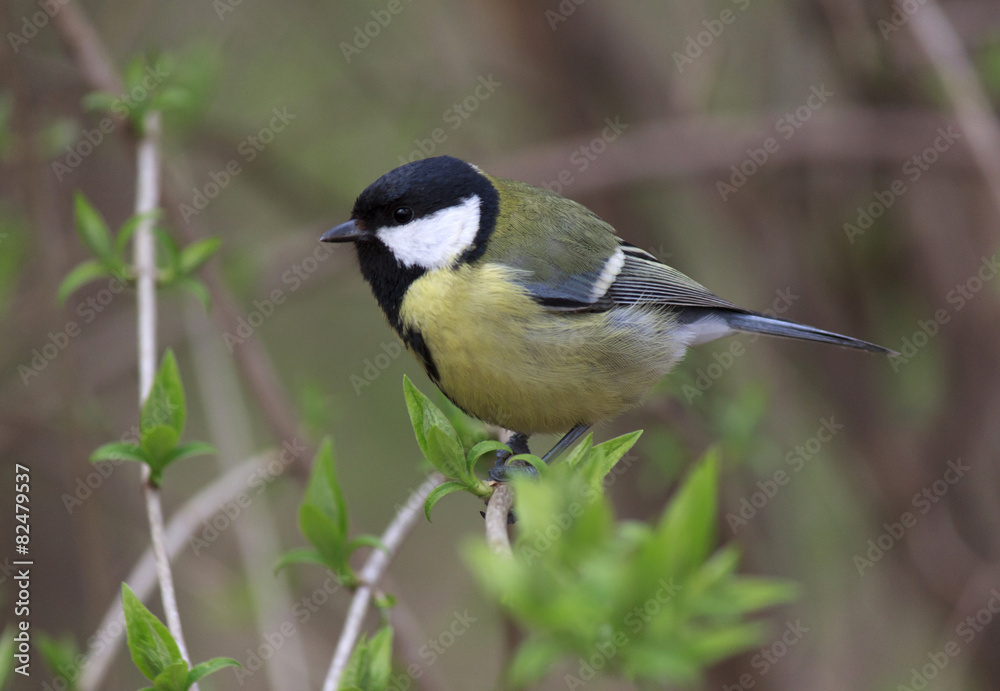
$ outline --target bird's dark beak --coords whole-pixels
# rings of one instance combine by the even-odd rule
[[[324,242],[355,242],[366,234],[358,228],[354,220],[350,220],[335,227],[329,230],[322,235],[320,240]]]

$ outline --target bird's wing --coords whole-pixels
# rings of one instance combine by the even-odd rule
[[[616,305],[645,304],[687,308],[720,308],[745,312],[740,308],[718,297],[690,278],[661,262],[650,253],[622,241],[611,226],[585,207],[561,196],[514,181],[494,179],[503,200],[532,200],[532,206],[521,205],[514,201],[501,204],[495,232],[481,260],[485,262],[498,262],[517,270],[518,280],[537,302],[550,309],[560,311],[604,311]]]
[[[623,242],[620,248],[624,258],[622,267],[599,302],[616,305],[651,304],[680,307],[701,308],[719,308],[741,312],[745,310],[717,296],[701,285],[680,272],[661,262],[651,253]]]

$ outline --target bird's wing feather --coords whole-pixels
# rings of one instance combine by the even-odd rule
[[[746,312],[743,309],[717,296],[701,285],[680,272],[664,264],[651,254],[639,248],[623,243],[622,248],[625,259],[622,269],[609,287],[602,301],[618,305],[649,304],[682,307],[707,308],[719,308]]]
[[[661,262],[652,254],[622,241],[612,227],[588,209],[564,197],[517,182],[503,179],[492,179],[500,192],[501,204],[495,232],[481,262],[497,262],[516,269],[521,283],[537,302],[550,309],[558,311],[603,311],[618,305],[650,304],[675,307],[720,308],[745,312],[740,308],[718,297],[690,278]],[[518,205],[521,199],[532,199],[532,206]]]

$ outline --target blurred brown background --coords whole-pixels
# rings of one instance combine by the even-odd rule
[[[295,515],[314,444],[332,433],[355,531],[380,532],[423,475],[401,395],[404,371],[428,394],[434,388],[396,343],[354,267],[350,250],[317,245],[319,233],[348,216],[354,196],[383,172],[417,156],[452,154],[498,174],[550,187],[591,207],[631,240],[738,304],[884,344],[904,354],[896,361],[835,348],[772,339],[716,341],[693,352],[644,407],[598,431],[599,438],[643,427],[639,457],[611,488],[620,517],[654,520],[684,469],[714,442],[725,449],[720,541],[740,544],[746,571],[791,578],[804,586],[797,605],[773,611],[772,643],[712,669],[703,689],[999,689],[1000,529],[1000,291],[997,230],[1000,217],[1000,9],[990,0],[884,2],[743,0],[675,3],[525,2],[70,2],[11,1],[0,12],[0,316],[0,506],[12,507],[13,463],[28,464],[32,472],[33,627],[88,648],[104,645],[91,637],[149,540],[136,467],[125,464],[103,479],[86,458],[101,443],[121,438],[136,422],[135,297],[94,281],[57,305],[58,283],[87,254],[72,227],[72,194],[81,189],[116,228],[132,213],[135,173],[132,137],[124,124],[103,135],[80,99],[102,82],[78,32],[88,21],[119,73],[134,55],[160,50],[185,56],[201,99],[187,117],[168,118],[164,140],[167,228],[177,238],[221,237],[224,247],[205,272],[215,298],[210,314],[184,293],[160,295],[160,344],[178,352],[190,407],[187,437],[214,442],[221,456],[183,461],[165,476],[166,516],[236,463],[284,444],[299,457],[270,476],[239,480],[253,502],[231,516],[211,511],[219,531],[202,524],[175,561],[182,618],[195,659],[226,654],[244,663],[276,641],[265,669],[242,678],[227,670],[203,682],[202,689],[319,688],[349,599],[343,591],[327,596],[319,569],[296,567],[275,578],[270,568],[279,552],[302,544]],[[458,495],[445,499],[403,547],[386,588],[401,598],[399,660],[422,668],[415,689],[492,689],[505,656],[503,622],[470,581],[458,547],[483,531],[475,500]],[[101,688],[139,688],[143,679],[121,652]],[[1,559],[11,557],[12,511],[3,510]],[[465,611],[476,620],[458,638],[441,637]],[[6,566],[0,602],[8,619],[14,592]],[[51,679],[37,655],[29,686]],[[621,682],[597,681],[593,689],[632,688]],[[558,673],[543,688],[565,686]]]

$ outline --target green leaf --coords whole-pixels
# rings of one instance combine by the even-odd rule
[[[454,481],[447,481],[434,488],[427,498],[424,505],[424,512],[428,522],[431,522],[430,513],[435,504],[443,497],[454,492],[466,489],[465,485]]]
[[[115,239],[114,253],[116,258],[123,263],[125,259],[124,255],[128,243],[141,223],[145,220],[154,220],[160,217],[162,212],[159,208],[154,210],[140,214],[136,214],[131,217],[121,226]]]
[[[111,235],[104,220],[87,200],[82,193],[77,192],[75,196],[75,212],[77,232],[86,247],[99,259],[106,265],[113,260]]]
[[[539,477],[545,477],[550,470],[549,465],[541,458],[533,454],[519,454],[508,459],[507,465],[512,465],[514,462],[519,461],[527,464],[534,468]]]
[[[178,646],[167,629],[141,602],[127,584],[122,583],[122,599],[126,624],[127,642],[133,661],[141,672],[152,682],[169,667],[178,662],[183,662]]]
[[[299,529],[306,538],[316,549],[327,565],[335,571],[339,571],[346,567],[346,545],[345,536],[338,528],[335,522],[318,507],[312,504],[304,503],[299,508]]]
[[[99,261],[91,259],[83,262],[72,269],[63,280],[57,291],[57,299],[60,305],[64,304],[68,296],[87,283],[100,278],[111,276],[110,270]]]
[[[313,506],[333,523],[333,527],[341,542],[346,538],[348,527],[347,508],[335,470],[333,444],[331,438],[327,437],[322,440],[314,460],[313,469],[305,493],[303,504]]]
[[[217,453],[215,447],[207,443],[198,441],[194,441],[175,446],[172,451],[165,456],[162,460],[162,468],[175,461],[190,457],[202,455],[212,455]]]
[[[242,668],[242,665],[237,661],[231,658],[221,657],[217,657],[201,663],[192,668],[188,673],[187,678],[188,687],[206,676],[227,667],[233,667]]]
[[[58,640],[47,635],[39,630],[36,635],[35,643],[46,664],[55,676],[59,676],[66,681],[68,690],[76,687],[76,683],[79,673],[79,666],[76,659],[79,652],[75,641],[71,635],[67,635]],[[4,688],[2,672],[0,674],[0,689]]]
[[[221,245],[221,239],[214,237],[210,237],[195,242],[187,246],[181,251],[179,261],[179,272],[183,275],[189,275],[195,272],[202,266],[217,252]]]
[[[137,444],[126,442],[111,442],[103,445],[94,450],[89,458],[90,462],[111,461],[125,460],[145,463],[149,462],[144,450]]]
[[[373,549],[378,549],[388,553],[390,550],[378,536],[364,534],[356,537],[349,541],[347,545],[347,553],[351,554],[356,550],[362,547],[369,547]]]
[[[475,467],[480,459],[488,454],[495,454],[497,451],[504,450],[510,451],[509,447],[502,442],[490,439],[478,443],[468,452],[467,457],[466,470],[471,477],[474,473]]]
[[[119,99],[118,95],[109,92],[99,91],[86,93],[82,98],[82,105],[84,109],[89,111],[98,110],[105,110],[110,111]]]
[[[205,283],[200,280],[190,277],[182,276],[172,281],[171,286],[185,290],[196,298],[202,305],[206,311],[211,310],[211,295]]]
[[[418,445],[426,459],[439,470],[450,477],[463,478],[465,463],[464,454],[456,431],[443,412],[415,387],[408,377],[404,374],[404,397]],[[444,451],[450,455],[440,460],[429,445],[429,433],[430,429],[438,429],[454,441],[454,446],[449,443],[443,443]],[[454,475],[438,466],[438,462],[447,462],[448,466],[462,468],[459,475]],[[459,463],[455,463],[449,450],[455,446],[459,447]]]
[[[604,479],[617,463],[634,445],[642,433],[641,429],[607,441],[593,448],[586,461],[580,463],[585,478],[590,486],[598,490],[602,489]]]
[[[565,648],[552,639],[541,636],[532,636],[525,640],[518,649],[506,673],[511,685],[517,689],[537,682],[546,675],[550,667],[566,654]]]
[[[578,443],[565,454],[565,459],[563,462],[572,468],[577,467],[588,458],[593,448],[593,433],[590,432]]]
[[[717,455],[714,449],[708,451],[686,480],[669,505],[657,530],[661,546],[668,551],[667,558],[671,574],[685,575],[705,561],[713,545],[715,534],[716,495],[718,468]]]
[[[291,565],[303,563],[323,566],[327,565],[321,554],[316,549],[310,548],[298,548],[286,552],[279,558],[274,567],[274,572],[277,573]]]
[[[171,285],[180,275],[179,267],[180,261],[180,251],[178,246],[174,239],[160,227],[154,228],[154,233],[163,251],[160,256],[163,260],[159,282],[163,285]]]
[[[176,359],[172,351],[166,350],[160,368],[155,377],[151,391],[143,405],[140,418],[141,434],[145,443],[146,431],[162,425],[172,428],[176,433],[178,440],[183,432],[186,415],[185,397]]]
[[[165,425],[156,425],[151,428],[142,430],[141,437],[141,447],[149,465],[158,477],[168,464],[169,459],[176,450],[179,440],[179,436],[175,428]]]
[[[387,686],[391,677],[392,648],[393,630],[390,626],[385,626],[377,632],[368,645],[369,663],[369,675],[370,679],[369,688],[374,690],[383,691]]]
[[[387,687],[391,677],[392,642],[393,630],[390,626],[384,626],[369,640],[361,639],[352,653],[341,681],[340,691],[347,689],[356,688],[366,691],[384,691]]]
[[[449,435],[442,427],[433,426],[426,430],[426,458],[438,470],[447,477],[464,481],[469,479],[464,453],[457,438]]]
[[[154,679],[154,689],[157,691],[186,691],[189,686],[187,682],[188,672],[188,664],[182,660],[169,666]]]

